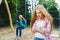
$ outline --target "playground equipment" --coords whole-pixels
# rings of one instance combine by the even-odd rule
[[[2,2],[2,1],[3,0],[0,0],[0,6]]]
[[[7,0],[4,0],[6,7],[8,14],[10,22],[10,26],[12,33],[14,30],[14,28],[12,22],[11,14],[8,4]],[[2,2],[2,1],[3,0],[0,0],[0,6]]]
[[[14,31],[13,24],[12,23],[11,12],[10,12],[7,0],[4,0],[6,7],[8,14],[10,22],[11,31]]]

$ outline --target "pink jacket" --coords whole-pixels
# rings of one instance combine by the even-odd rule
[[[45,20],[46,26],[45,26],[47,30],[46,35],[46,40],[51,40],[50,31],[50,27],[51,27],[50,23],[46,17]]]
[[[50,33],[50,23],[47,18],[44,18],[45,22],[45,26],[47,30],[46,35],[46,40],[51,40]],[[32,28],[32,31],[34,31],[34,28],[37,22],[38,21],[35,21]]]

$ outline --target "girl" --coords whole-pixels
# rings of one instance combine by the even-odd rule
[[[34,35],[34,40],[51,40],[50,37],[51,31],[52,33],[53,20],[51,16],[46,10],[43,6],[44,5],[38,5],[33,11],[31,20],[30,25],[32,32]]]
[[[22,15],[19,15],[19,20],[17,22],[18,23],[19,27],[16,28],[16,40],[19,40],[21,38],[21,35],[22,35],[22,29],[24,29],[26,27],[26,21],[25,18]],[[18,32],[18,31],[20,31]],[[19,33],[19,32],[21,32]]]

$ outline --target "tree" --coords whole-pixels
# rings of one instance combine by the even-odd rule
[[[13,23],[16,23],[16,21],[19,15],[23,15],[25,18],[25,0],[8,0],[9,6],[11,12]]]
[[[19,15],[23,15],[26,20],[27,20],[27,24],[29,24],[30,16],[31,16],[28,9],[29,3],[28,5],[28,0],[8,0],[10,10],[11,10],[12,17],[13,23],[16,23],[16,21]],[[28,18],[27,19],[27,17],[28,17]]]

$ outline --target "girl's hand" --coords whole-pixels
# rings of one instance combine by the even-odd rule
[[[18,22],[18,20],[15,21]]]
[[[34,31],[33,29],[32,33],[36,33],[37,32],[37,28],[36,30],[37,27],[34,27]]]
[[[42,28],[42,30],[46,32],[48,30],[46,28]]]
[[[47,30],[48,29],[44,28],[41,30],[44,31],[44,35],[46,36],[46,32]]]
[[[46,28],[41,29],[41,30],[36,27],[35,26],[34,31],[37,32],[42,33],[45,37],[46,35]]]

